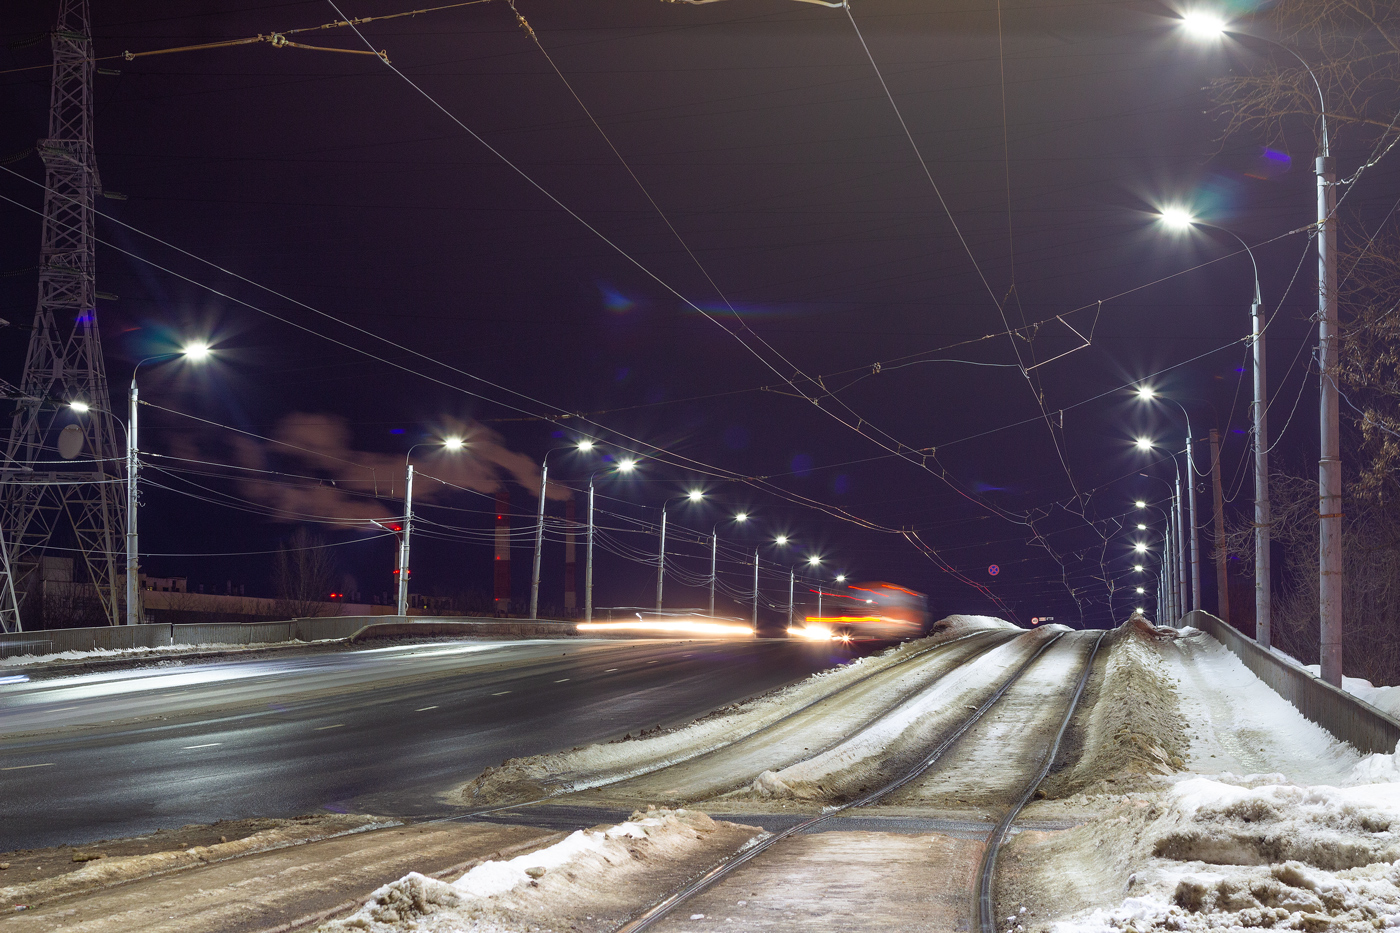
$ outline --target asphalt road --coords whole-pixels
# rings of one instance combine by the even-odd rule
[[[706,711],[847,661],[854,652],[837,644],[778,639],[643,641],[569,639],[513,642],[482,640],[179,664],[171,667],[102,672],[0,685],[0,851],[122,837],[188,824],[257,816],[287,816],[321,810],[417,815],[449,811],[436,795],[509,757],[541,753],[689,720]]]

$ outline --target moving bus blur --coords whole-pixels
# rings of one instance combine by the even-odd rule
[[[923,594],[893,584],[876,581],[849,585],[821,590],[821,614],[808,616],[788,630],[788,635],[816,640],[888,639],[916,638],[926,634],[929,625],[927,599]]]

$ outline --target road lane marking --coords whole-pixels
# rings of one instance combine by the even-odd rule
[[[43,763],[41,764],[33,764],[16,766],[0,767],[0,771],[8,771],[47,767],[54,766],[54,763]]]
[[[604,673],[616,672],[620,670],[621,669],[615,668],[613,669],[609,669],[604,671]]]
[[[512,691],[502,691],[497,693],[493,693],[492,696],[499,696],[508,694]]]
[[[555,683],[561,683],[566,682],[570,679],[569,678],[565,678],[560,680],[556,680]]]
[[[434,706],[429,706],[418,709],[414,711],[421,712],[431,710],[438,708],[435,704]]]
[[[659,659],[655,660],[649,661],[646,663],[651,664],[658,663]]]
[[[316,727],[314,731],[320,731],[342,727],[346,724],[334,724],[331,725]]]
[[[209,743],[192,746],[183,747],[183,750],[199,749],[218,746],[224,744],[220,742],[215,742],[213,743]]]
[[[58,712],[69,711],[74,710],[80,708],[77,706],[71,706],[69,707],[61,708],[50,711],[53,712]]]

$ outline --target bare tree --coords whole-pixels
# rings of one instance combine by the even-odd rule
[[[333,614],[328,597],[337,575],[334,559],[324,540],[300,526],[288,542],[279,547],[274,566],[273,581],[277,597],[277,611],[291,618],[309,617]]]

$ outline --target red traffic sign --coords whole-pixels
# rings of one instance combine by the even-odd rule
[[[989,575],[994,576],[998,575],[1000,571],[999,565],[993,564],[988,567],[988,571]]]

